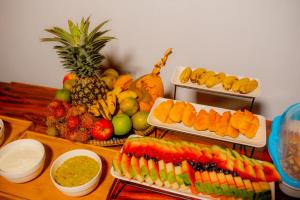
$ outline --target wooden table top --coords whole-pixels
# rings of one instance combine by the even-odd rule
[[[47,129],[45,122],[47,110],[47,106],[53,99],[57,89],[21,83],[11,82],[12,83],[0,82],[0,115],[2,115],[32,121],[34,124],[31,129],[33,131],[43,133],[45,134]],[[138,199],[173,200],[174,198],[129,186],[126,186],[119,195],[118,199]],[[180,133],[168,132],[164,137],[164,138],[177,140],[182,139],[204,144],[217,144],[233,148],[231,143],[218,141],[201,137],[187,135]],[[255,152],[254,157],[261,160],[271,161],[266,147],[264,148],[256,149]],[[276,198],[279,199],[292,199],[291,198],[283,194],[276,183]],[[270,132],[271,121],[266,121],[267,129],[267,137]],[[118,149],[121,147],[114,147],[111,149]]]

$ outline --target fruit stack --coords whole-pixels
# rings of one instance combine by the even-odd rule
[[[63,83],[63,89],[56,91],[55,100],[49,104],[49,113],[47,118],[48,132],[51,135],[56,135],[76,141],[87,142],[92,139],[99,140],[107,140],[114,136],[123,136],[131,132],[132,128],[138,131],[143,131],[149,128],[147,121],[148,114],[156,98],[164,96],[163,84],[159,76],[160,69],[165,65],[171,50],[169,48],[165,55],[154,67],[152,73],[144,76],[134,81],[130,74],[124,74],[120,75],[118,71],[113,68],[103,67],[102,62],[104,58],[100,51],[113,37],[103,36],[108,31],[100,29],[108,22],[106,21],[98,25],[90,32],[88,31],[90,23],[89,18],[82,19],[79,25],[74,23],[70,19],[68,22],[69,28],[69,32],[57,27],[45,30],[56,36],[52,38],[43,38],[42,41],[58,42],[61,45],[53,46],[61,60],[64,67],[70,71],[64,78]],[[88,127],[85,121],[89,122]]]
[[[196,144],[181,141],[175,142],[165,140],[146,137],[134,137],[127,140],[123,146],[122,152],[117,155],[113,160],[113,170],[117,175],[136,180],[140,182],[145,182],[150,185],[154,184],[158,186],[195,194],[208,194],[217,197],[232,197],[246,199],[271,199],[271,194],[269,182],[280,181],[280,176],[272,164],[267,162],[262,162],[252,159],[240,154],[236,151],[214,145],[210,147],[202,147]]]

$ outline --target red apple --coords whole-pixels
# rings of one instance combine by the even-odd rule
[[[65,75],[63,79],[63,83],[68,80],[77,79],[77,78],[76,74],[72,73],[69,73]]]
[[[102,119],[97,120],[94,125],[94,126],[91,131],[93,138],[97,140],[106,140],[113,136],[113,127],[111,121],[110,121],[106,119],[102,118]]]

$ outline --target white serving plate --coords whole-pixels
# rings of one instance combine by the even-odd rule
[[[236,138],[228,137],[230,136],[225,136],[223,137],[218,135],[213,132],[207,131],[198,131],[196,130],[192,127],[188,127],[186,126],[182,123],[176,123],[172,124],[164,123],[160,122],[154,115],[153,113],[155,108],[162,102],[167,100],[169,99],[163,98],[157,98],[151,110],[147,120],[150,125],[158,127],[171,130],[178,131],[189,134],[220,140],[233,143],[256,147],[260,148],[265,146],[266,144],[266,128],[265,117],[264,117],[260,115],[255,115],[258,117],[260,125],[255,136],[254,137],[250,139],[241,134]],[[215,107],[198,104],[191,103],[195,108],[197,112],[201,109],[206,109],[204,110],[209,111],[209,109],[213,109],[220,114],[227,111],[234,112],[236,112],[232,110]],[[178,101],[179,100],[174,100],[174,102]]]
[[[136,180],[132,179],[129,179],[123,176],[121,176],[115,173],[112,166],[111,171],[111,175],[116,178],[121,180],[137,184],[150,187],[151,188],[160,190],[175,194],[188,197],[191,198],[206,200],[218,200],[221,198],[216,198],[209,195],[202,194],[200,193],[196,195],[197,194],[192,194],[191,191],[187,191],[177,190],[155,185],[156,184],[151,185],[145,182],[140,182]],[[275,189],[274,182],[272,182],[268,184],[270,184],[271,190],[272,200],[275,200]]]
[[[258,79],[249,77],[250,80],[254,79],[258,81],[258,87],[253,91],[249,93],[245,94],[243,94],[235,92],[229,90],[225,90],[222,85],[223,84],[219,84],[211,88],[209,88],[204,85],[199,85],[196,83],[192,83],[189,79],[189,81],[185,83],[181,83],[179,79],[181,73],[186,67],[179,66],[181,67],[177,67],[173,74],[171,79],[171,83],[178,86],[184,87],[201,90],[209,92],[219,93],[229,95],[245,97],[252,98],[258,97],[260,94],[261,89],[260,86],[261,84],[259,80]],[[239,78],[247,77],[245,76],[241,76],[233,75]],[[230,76],[230,74],[227,74],[225,75]],[[193,70],[197,68],[192,68],[192,70]]]

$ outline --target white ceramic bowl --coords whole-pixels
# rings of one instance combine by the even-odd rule
[[[3,143],[5,135],[4,137],[4,135],[5,129],[3,121],[0,119],[0,145]]]
[[[95,153],[91,151],[83,149],[77,149],[75,150],[69,151],[59,156],[53,163],[50,170],[50,176],[52,181],[56,188],[65,194],[65,195],[70,196],[76,197],[83,196],[89,193],[95,189],[99,182],[101,176],[102,170],[102,163],[100,157]],[[73,187],[66,187],[59,184],[55,181],[54,177],[54,173],[60,165],[62,165],[65,160],[76,156],[87,156],[95,160],[96,160],[99,165],[99,170],[96,176],[86,183],[82,185]]]
[[[43,144],[36,140],[30,139],[20,139],[7,144],[0,149],[0,175],[6,179],[11,182],[18,183],[22,183],[27,182],[35,178],[40,174],[43,169],[44,164],[45,160],[45,150]]]

